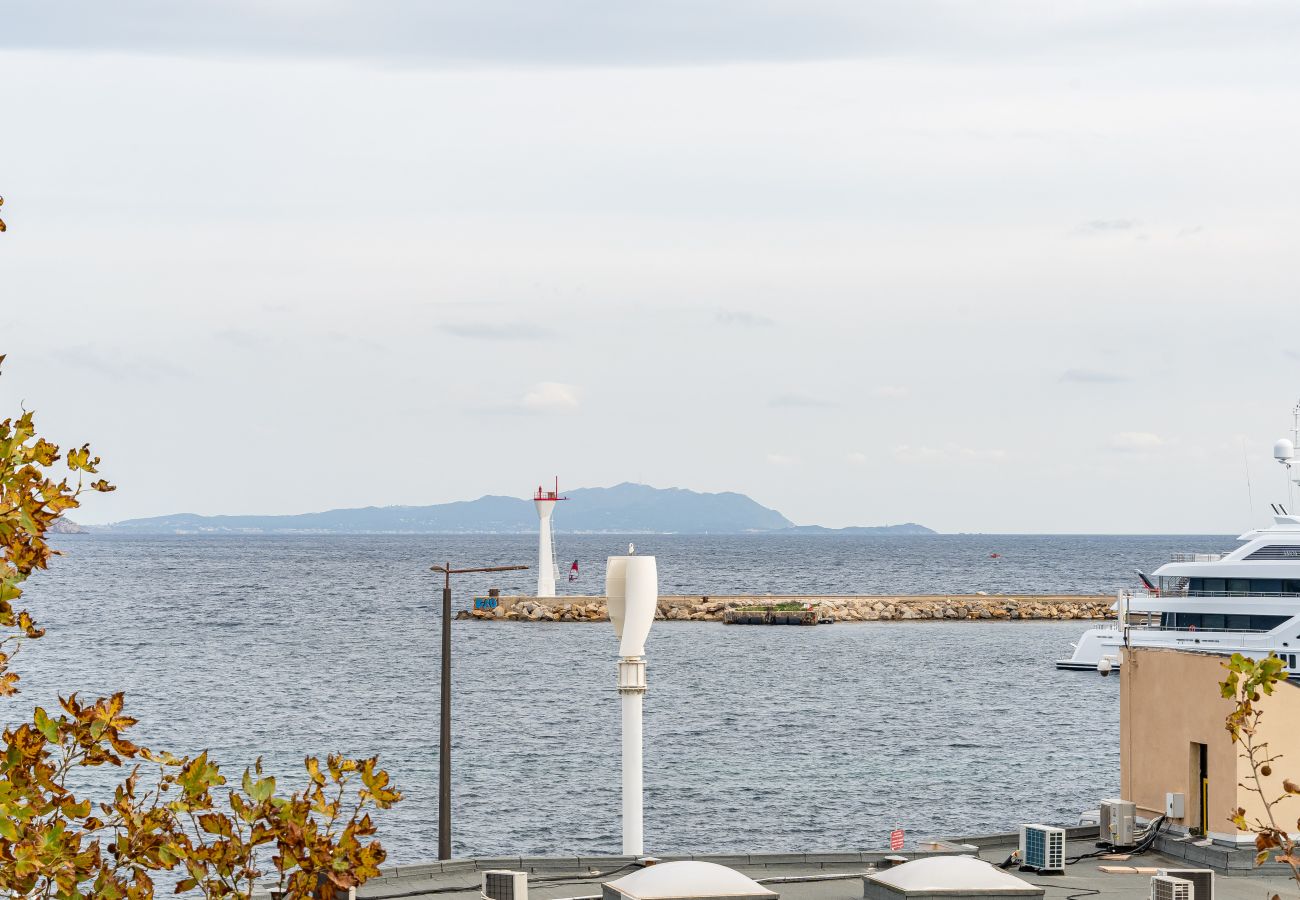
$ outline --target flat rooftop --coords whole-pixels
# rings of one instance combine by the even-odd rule
[[[599,897],[602,884],[639,868],[633,858],[616,856],[558,858],[518,857],[464,860],[394,867],[357,890],[358,900],[414,900],[421,897],[479,898],[482,870],[505,869],[530,872],[529,896],[538,900]],[[873,871],[883,858],[893,855],[884,850],[777,854],[740,854],[660,857],[662,861],[698,859],[724,864],[761,882],[790,900],[845,900],[863,897],[862,875]],[[1065,875],[1040,875],[1011,868],[1009,873],[1046,889],[1046,900],[1070,896],[1147,898],[1152,872],[1103,872],[1100,866],[1139,868],[1201,868],[1194,863],[1157,853],[1153,850],[1124,861],[1085,859],[1067,867]],[[1276,894],[1294,893],[1294,883],[1272,865],[1266,873],[1242,869],[1216,873],[1215,900],[1256,900]],[[1015,835],[962,839],[934,852],[906,851],[896,854],[909,859],[966,852],[997,865],[1006,859],[1016,845]],[[1096,852],[1095,839],[1075,839],[1067,844],[1067,857]]]

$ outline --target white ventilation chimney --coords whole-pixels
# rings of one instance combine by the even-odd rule
[[[621,698],[622,718],[622,796],[623,855],[638,856],[643,855],[643,742],[642,733],[643,699],[646,688],[645,643],[654,619],[658,599],[656,558],[648,556],[623,556],[607,558],[606,593],[609,615],[619,641],[618,687]]]

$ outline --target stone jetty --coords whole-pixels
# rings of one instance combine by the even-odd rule
[[[1051,595],[801,596],[693,596],[660,596],[656,620],[679,621],[722,621],[727,610],[763,608],[796,603],[816,610],[820,618],[843,622],[936,620],[1088,620],[1114,618],[1112,596]],[[458,610],[456,618],[498,621],[565,622],[597,622],[609,620],[605,597],[575,596],[544,598],[521,596],[500,596],[476,600],[475,608]]]

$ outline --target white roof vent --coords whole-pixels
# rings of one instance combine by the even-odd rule
[[[734,870],[717,864],[701,861],[673,861],[650,866],[603,885],[602,900],[702,900],[730,900],[734,898],[760,898],[764,900],[777,900],[780,895],[764,887],[752,879]]]
[[[868,900],[896,900],[900,897],[978,897],[982,900],[1023,900],[1032,897],[1042,897],[1046,890],[1007,873],[984,861],[967,856],[946,856],[918,859],[865,877],[864,897]]]

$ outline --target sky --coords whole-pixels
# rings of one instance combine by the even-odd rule
[[[1300,7],[1288,2],[863,2],[768,0],[618,4],[508,1],[0,2],[0,186],[8,232],[0,237],[0,415],[31,407],[52,440],[93,444],[118,492],[88,500],[79,519],[93,523],[169,513],[292,513],[350,506],[435,503],[493,494],[523,495],[558,475],[562,488],[633,482],[745,493],[800,523],[834,526],[919,522],[944,532],[1234,533],[1264,522],[1286,485],[1270,454],[1299,397]]]

